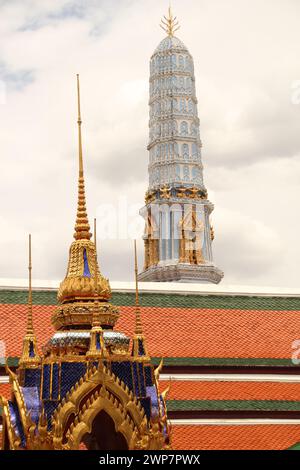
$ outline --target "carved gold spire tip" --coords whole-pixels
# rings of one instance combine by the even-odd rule
[[[77,214],[74,237],[76,240],[85,239],[90,239],[91,237],[90,228],[86,209],[85,188],[84,178],[83,163],[82,141],[81,128],[82,121],[81,119],[80,96],[80,91],[79,74],[77,74],[77,95],[78,117],[77,121],[78,127],[78,138],[79,166],[78,194]]]
[[[171,6],[169,6],[168,13],[168,18],[164,15],[161,21],[160,27],[167,33],[169,37],[173,37],[175,32],[180,28],[180,26],[176,16],[174,17],[171,10]]]

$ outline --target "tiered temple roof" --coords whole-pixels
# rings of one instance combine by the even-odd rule
[[[292,362],[292,343],[298,339],[300,328],[300,292],[275,293],[235,292],[204,292],[208,288],[199,285],[188,295],[184,285],[177,286],[166,284],[157,289],[144,283],[139,296],[142,322],[152,363],[156,365],[164,358],[164,364],[161,376],[162,389],[171,384],[167,402],[169,417],[172,423],[172,446],[176,449],[225,448],[240,449],[285,449],[300,441],[300,380],[299,367]],[[6,342],[8,362],[12,368],[17,365],[26,319],[27,291],[20,289],[1,289],[0,293],[2,320],[0,327],[0,337]],[[49,321],[55,309],[56,289],[33,291],[33,317],[38,340],[41,345],[54,332]],[[119,307],[120,316],[115,327],[130,337],[134,331],[135,292],[133,284],[123,285],[112,288],[112,303]],[[8,394],[8,385],[1,383],[0,393]]]

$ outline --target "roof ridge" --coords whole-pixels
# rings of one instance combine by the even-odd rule
[[[188,295],[203,295],[230,296],[237,295],[241,296],[274,297],[300,297],[300,288],[279,287],[265,286],[258,286],[222,284],[218,286],[208,284],[192,283],[170,283],[166,282],[162,283],[144,282],[140,284],[139,290],[141,293],[146,292],[152,293]],[[27,288],[28,283],[27,279],[22,279],[0,278],[0,290],[21,290]],[[135,285],[134,281],[127,282],[121,281],[111,281],[111,287],[112,291],[128,293],[135,292]],[[34,280],[32,284],[34,290],[57,290],[59,285],[59,280]]]

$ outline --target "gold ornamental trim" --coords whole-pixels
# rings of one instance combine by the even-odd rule
[[[93,320],[94,301],[82,301],[80,302],[68,303],[58,306],[52,318],[52,323],[56,330],[60,330],[66,326],[92,326]],[[99,320],[101,325],[109,326],[113,328],[119,316],[118,308],[107,302],[101,302],[99,306]]]

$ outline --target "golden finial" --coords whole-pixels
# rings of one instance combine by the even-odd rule
[[[95,251],[94,264],[94,268],[95,286],[95,295],[97,298],[98,294],[97,288],[98,278],[97,259],[97,235],[96,218],[94,218],[94,241]]]
[[[97,255],[97,232],[96,234],[97,230],[97,222],[95,217],[94,220],[94,240],[95,252]]]
[[[168,13],[168,18],[164,15],[162,20],[161,21],[160,27],[167,33],[169,37],[173,37],[175,32],[180,28],[180,26],[176,16],[174,18],[171,10],[171,6],[169,6]]]
[[[138,283],[138,272],[137,259],[137,255],[136,240],[134,240],[134,248],[135,268],[135,334],[137,335],[141,335],[143,334],[142,330],[142,326],[140,312],[139,300]]]
[[[31,246],[31,234],[29,234],[29,256],[28,273],[29,281],[28,302],[28,306],[27,325],[27,329],[26,334],[29,335],[33,335],[33,326],[32,305],[32,267]]]
[[[28,268],[29,278],[28,301],[27,322],[26,333],[23,342],[23,347],[22,352],[19,364],[22,368],[22,366],[35,367],[40,364],[40,358],[37,351],[37,341],[34,332],[33,326],[32,303],[32,269],[31,246],[31,234],[29,234],[29,261]]]
[[[138,274],[137,257],[136,240],[134,240],[134,247],[135,269],[135,330],[133,338],[132,356],[139,360],[144,361],[151,360],[148,354],[144,335],[143,335],[141,318],[139,301],[138,282]]]
[[[89,224],[86,210],[85,189],[84,179],[83,162],[82,144],[81,127],[82,121],[81,121],[80,98],[80,93],[79,76],[77,73],[77,94],[78,116],[77,122],[78,124],[78,133],[79,155],[79,169],[78,192],[78,196],[77,217],[76,221],[74,237],[76,240],[85,239],[90,239],[91,237],[90,228]]]
[[[98,258],[97,249],[97,221],[95,217],[94,219],[94,239],[95,253],[96,263],[96,267],[98,267],[98,269],[97,274],[99,270],[100,272],[100,266]]]

